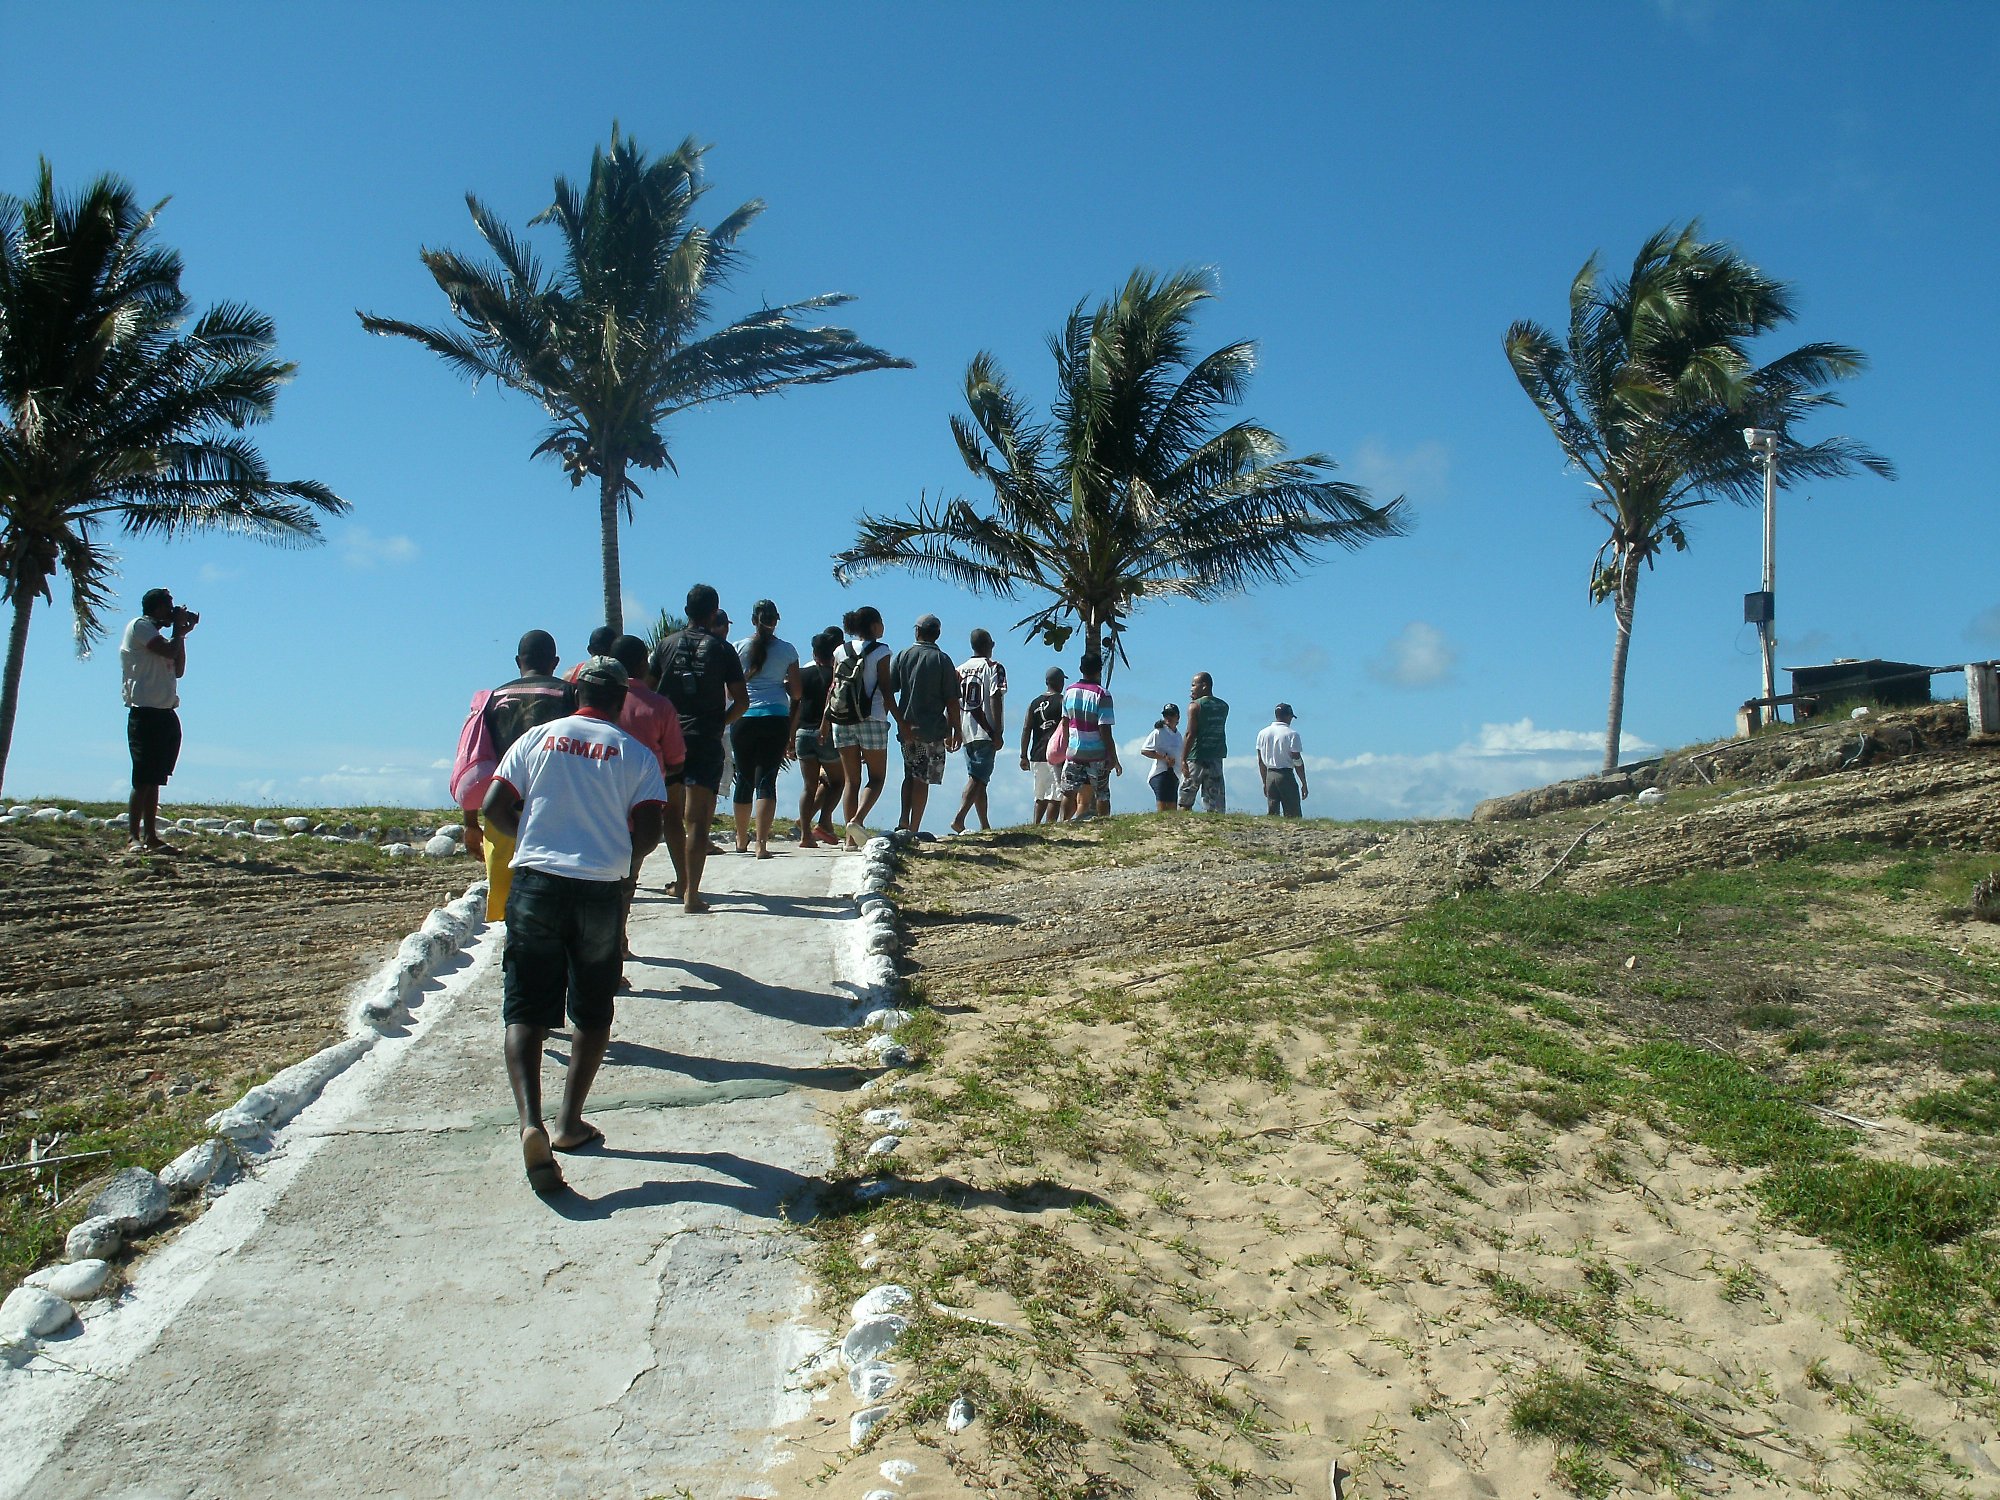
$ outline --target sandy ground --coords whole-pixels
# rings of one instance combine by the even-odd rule
[[[543,1202],[525,1188],[498,1051],[499,970],[489,934],[407,1043],[389,1043],[290,1128],[278,1158],[136,1271],[116,1312],[96,1312],[56,1356],[0,1378],[0,1494],[31,1496],[439,1495],[726,1496],[760,1493],[766,1467],[785,1458],[770,1431],[804,1407],[794,1372],[817,1344],[802,1320],[805,1286],[784,1221],[830,1164],[827,1105],[868,1075],[831,1061],[827,1030],[848,1021],[852,1004],[834,976],[832,941],[852,904],[829,893],[852,877],[849,861],[798,854],[767,863],[720,857],[709,864],[714,914],[692,920],[653,894],[634,908],[635,994],[625,997],[593,1103],[609,1145],[566,1161],[572,1192]]]
[[[946,1025],[897,1103],[914,1121],[895,1166],[911,1201],[873,1214],[867,1279],[902,1282],[1000,1326],[986,1331],[945,1316],[923,1325],[944,1383],[914,1390],[867,1454],[851,1456],[831,1411],[809,1417],[798,1435],[854,1488],[866,1488],[882,1461],[915,1463],[908,1496],[1293,1494],[1361,1496],[1554,1496],[1575,1493],[2000,1495],[1992,1369],[1937,1371],[1856,1336],[1852,1277],[1827,1245],[1772,1227],[1749,1192],[1749,1176],[1632,1118],[1484,1120],[1407,1100],[1436,1077],[1384,1073],[1365,1023],[1259,1028],[1255,998],[1312,993],[1337,1016],[1340,982],[1306,970],[1311,948],[1337,934],[1363,942],[1456,889],[1531,885],[1594,828],[1552,883],[1590,890],[1749,861],[1833,839],[2000,851],[1999,751],[1984,748],[1727,798],[1678,797],[1659,809],[1593,808],[1520,825],[1365,828],[1186,819],[980,838],[928,848],[903,876],[915,976]],[[1551,1444],[1511,1430],[1508,1398],[1542,1371],[1599,1373],[1647,1392],[1649,1433],[1607,1479],[1553,1473]],[[1843,997],[1865,993],[1920,1020],[1950,982],[1924,952],[2000,953],[2000,928],[1945,915],[1878,911],[1930,946],[1839,972],[1793,976],[1832,1025]],[[1276,1051],[1266,1080],[1254,1051],[1204,1074],[1171,996],[1227,956],[1252,999],[1241,1030]],[[1716,993],[1677,1010],[1676,1027],[1753,1048],[1730,1023],[1753,965],[1723,953],[1700,975]],[[942,1398],[976,1392],[987,1414],[961,1435],[944,1431]],[[1863,1149],[1926,1160],[1926,1133],[1905,1123]],[[1863,1076],[1836,1102],[1875,1113],[1895,1100]]]

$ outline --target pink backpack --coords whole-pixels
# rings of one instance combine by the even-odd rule
[[[477,811],[482,804],[487,784],[496,772],[500,757],[485,720],[484,711],[492,696],[492,690],[486,689],[475,694],[457,746],[449,786],[452,797],[461,810]]]

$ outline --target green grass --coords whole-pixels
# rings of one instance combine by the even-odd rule
[[[111,1092],[39,1112],[33,1120],[15,1115],[0,1132],[0,1161],[25,1161],[31,1136],[44,1140],[59,1131],[63,1137],[54,1154],[108,1151],[108,1155],[58,1165],[40,1172],[14,1171],[0,1174],[0,1287],[10,1288],[37,1266],[59,1258],[67,1231],[86,1216],[87,1199],[75,1189],[125,1167],[137,1166],[156,1171],[206,1134],[201,1121],[221,1106],[216,1098],[192,1092],[169,1100]],[[47,1195],[59,1170],[63,1198],[57,1202]]]
[[[1510,1399],[1508,1418],[1514,1432],[1553,1442],[1559,1451],[1555,1468],[1558,1479],[1575,1494],[1594,1499],[1612,1494],[1620,1482],[1603,1460],[1609,1457],[1655,1479],[1671,1480],[1681,1467],[1680,1455],[1705,1437],[1701,1429],[1673,1411],[1658,1394],[1637,1383],[1596,1369],[1572,1373],[1542,1365]]]
[[[1953,1131],[1974,1131],[1988,1135],[2000,1135],[2000,1079],[1989,1077],[1971,1081],[1952,1089],[1928,1092],[1907,1103],[1901,1112],[1909,1119]]]
[[[1711,1049],[1665,1036],[1623,1047],[1596,1045],[1563,1023],[1594,996],[1630,1006],[1634,988],[1624,956],[1695,969],[1710,955],[1720,960],[1716,981],[1739,962],[1743,935],[1782,950],[1813,908],[1837,902],[1843,893],[1930,889],[1941,869],[1958,878],[1949,855],[1901,859],[1881,870],[1879,855],[1841,845],[1750,871],[1702,872],[1656,886],[1591,893],[1476,892],[1439,905],[1367,948],[1340,942],[1319,950],[1314,971],[1321,979],[1346,982],[1338,1008],[1363,1017],[1379,1080],[1409,1087],[1433,1072],[1433,1057],[1459,1067],[1500,1061],[1526,1073],[1505,1093],[1457,1085],[1453,1104],[1532,1111],[1559,1128],[1607,1111],[1648,1116],[1735,1166],[1761,1171],[1756,1190],[1772,1218],[1835,1246],[1857,1273],[1860,1304],[1871,1327],[1941,1357],[2000,1353],[2000,1248],[1992,1234],[2000,1214],[2000,1190],[1980,1164],[1915,1167],[1869,1161],[1807,1107],[1828,1096],[1844,1076],[1841,1049],[1884,1049],[1879,1020],[1839,1037],[1796,1023],[1800,1008],[1771,1001],[1722,1011],[1750,1029],[1785,1030],[1780,1047],[1791,1058],[1825,1057],[1788,1080]],[[1984,1002],[1956,1007],[1950,1024],[1902,1037],[1893,1045],[1962,1075],[2000,1069],[2000,1035]],[[2000,1092],[1989,1075],[1916,1102],[1917,1117],[1991,1133]],[[1957,982],[1975,990],[1995,988],[1994,974],[1978,961],[1949,954]],[[1355,979],[1372,981],[1379,999],[1355,999]],[[1898,953],[1940,962],[1905,942]]]

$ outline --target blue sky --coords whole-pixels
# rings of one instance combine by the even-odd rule
[[[417,247],[473,247],[466,191],[521,226],[618,122],[652,150],[704,139],[717,213],[753,196],[769,201],[727,311],[834,289],[856,294],[847,321],[918,368],[684,416],[668,433],[680,477],[657,477],[623,539],[628,613],[649,613],[708,579],[738,616],[769,594],[797,641],[856,601],[875,601],[899,644],[925,608],[945,618],[948,649],[985,623],[1020,687],[1051,663],[1005,628],[1029,609],[891,575],[840,591],[828,571],[857,514],[966,485],[947,430],[969,357],[987,348],[1038,405],[1050,392],[1044,333],[1139,266],[1219,268],[1200,341],[1257,340],[1262,363],[1245,410],[1382,495],[1408,494],[1416,530],[1225,604],[1147,607],[1114,685],[1130,741],[1197,668],[1212,671],[1247,741],[1280,696],[1298,705],[1321,815],[1433,815],[1591,764],[1602,734],[1613,621],[1585,597],[1599,523],[1500,354],[1511,319],[1560,319],[1569,278],[1594,249],[1617,267],[1654,228],[1692,216],[1799,289],[1802,318],[1773,345],[1837,338],[1872,358],[1830,422],[1892,456],[1902,479],[1833,482],[1780,502],[1780,663],[1875,655],[1937,663],[2000,654],[1990,490],[2000,11],[1985,5],[1607,3],[1582,5],[479,6],[103,6],[0,8],[0,48],[11,60],[0,189],[25,193],[44,153],[65,185],[111,169],[168,206],[159,223],[198,302],[239,298],[270,313],[300,374],[258,436],[278,473],[324,480],[354,503],[319,550],[287,553],[228,538],[126,545],[108,641],[79,663],[61,610],[37,612],[7,788],[15,796],[120,797],[127,782],[115,634],[156,582],[204,612],[183,690],[188,746],[168,799],[433,803],[470,693],[505,677],[521,629],[546,626],[572,660],[596,618],[595,503],[530,453],[540,414],[519,398],[468,388],[415,346],[362,335],[355,308],[433,322],[446,312]],[[1724,734],[1759,670],[1739,596],[1758,582],[1759,517],[1728,507],[1698,516],[1692,547],[1643,579],[1629,681],[1627,744],[1668,745]],[[1018,814],[1024,778],[1003,768],[996,807]]]

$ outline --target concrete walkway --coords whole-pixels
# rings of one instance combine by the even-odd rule
[[[710,860],[712,915],[688,919],[656,892],[670,874],[662,858],[649,866],[631,931],[636,960],[589,1113],[610,1138],[604,1150],[562,1159],[572,1192],[544,1203],[525,1187],[500,1055],[498,933],[487,935],[457,996],[394,1056],[374,1055],[293,1126],[280,1160],[228,1195],[141,1274],[129,1302],[53,1353],[67,1365],[115,1371],[107,1380],[43,1369],[38,1378],[70,1387],[61,1403],[68,1434],[52,1452],[0,1465],[0,1494],[123,1500],[202,1496],[626,1496],[758,1494],[774,1448],[768,1432],[805,1409],[793,1373],[817,1344],[803,1324],[804,1282],[782,1207],[828,1169],[831,1143],[819,1114],[869,1075],[830,1061],[826,1029],[852,1023],[854,1010],[833,958],[859,862],[795,852],[766,862],[732,855]],[[141,1351],[97,1358],[95,1325],[143,1317],[149,1301],[161,1326]],[[252,1224],[204,1253],[197,1236],[230,1237],[229,1211]],[[10,1398],[36,1370],[9,1376]]]

